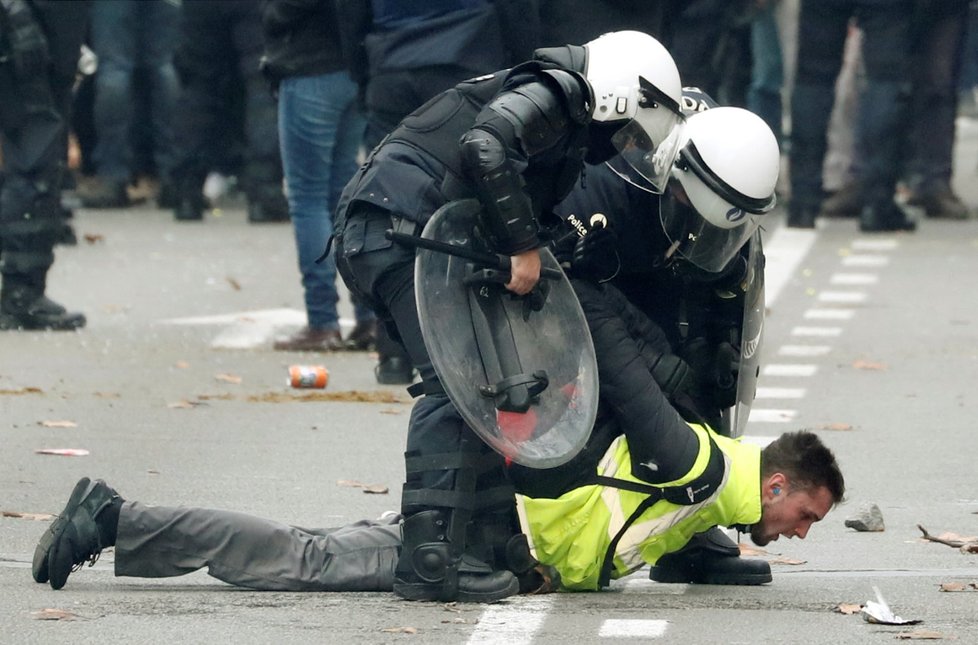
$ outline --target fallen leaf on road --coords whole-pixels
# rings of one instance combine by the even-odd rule
[[[887,369],[886,365],[882,363],[864,360],[857,360],[852,363],[852,367],[856,369],[875,371],[882,371]]]
[[[908,632],[901,632],[896,634],[894,638],[901,640],[938,640],[946,638],[942,633],[929,630],[915,630]]]
[[[186,361],[182,360],[178,360],[173,366],[179,369],[186,369],[190,367],[190,364]]]
[[[171,409],[191,409],[200,406],[205,405],[205,403],[198,401],[192,401],[183,400],[172,403],[170,403],[166,406]]]
[[[231,374],[224,373],[220,373],[215,375],[214,379],[221,381],[233,384],[240,384],[242,381],[242,377]]]
[[[36,394],[40,394],[44,392],[41,389],[36,387],[23,387],[25,388],[13,389],[0,389],[0,395],[15,395]]]
[[[93,245],[99,243],[104,242],[104,236],[100,234],[95,234],[87,233],[83,235],[83,238],[88,244]]]
[[[961,549],[968,548],[972,545],[978,546],[978,537],[972,536],[965,537],[951,532],[945,532],[936,536],[931,535],[923,526],[918,524],[917,528],[922,532],[924,541],[930,541]]]
[[[226,280],[235,291],[240,291],[241,287],[240,283],[233,277],[227,276]]]
[[[4,517],[26,519],[38,521],[48,521],[54,519],[55,515],[44,513],[33,513],[9,511],[2,511],[2,516]]]
[[[778,557],[770,560],[769,561],[770,564],[801,565],[804,564],[808,561],[784,557]]]
[[[77,423],[73,422],[69,420],[45,420],[39,422],[39,425],[49,428],[73,428],[77,427]]]
[[[411,627],[390,627],[388,628],[383,628],[379,631],[386,633],[396,633],[417,634],[418,632],[417,628]]]
[[[965,554],[978,553],[978,543],[969,543],[960,547],[960,551]]]
[[[365,493],[376,494],[387,494],[389,491],[388,487],[380,485],[371,485],[353,480],[338,480],[336,485],[351,487],[362,488]]]
[[[91,453],[85,449],[61,448],[43,448],[33,451],[37,454],[61,456],[86,456]]]
[[[841,603],[834,608],[833,607],[833,611],[847,615],[851,615],[858,614],[863,608],[862,604],[852,603]]]
[[[247,400],[252,402],[275,403],[300,402],[357,402],[394,404],[399,403],[412,403],[410,399],[403,398],[390,391],[369,391],[352,390],[348,391],[320,392],[311,392],[299,394],[288,392],[269,392],[264,394],[247,396]]]
[[[379,411],[381,414],[392,415],[398,415],[402,414],[402,410],[390,409],[384,409]]]
[[[953,582],[946,582],[940,584],[939,591],[944,592],[953,592],[974,591],[978,590],[978,583],[973,582],[969,583]]]
[[[33,619],[42,620],[73,620],[78,617],[78,615],[64,610],[51,608],[46,608],[31,613]]]
[[[832,423],[824,425],[819,428],[823,430],[836,431],[849,431],[853,430],[853,426],[851,424],[843,423]]]

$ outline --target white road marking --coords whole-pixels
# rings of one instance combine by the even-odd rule
[[[833,303],[860,303],[865,301],[867,297],[866,292],[850,291],[823,291],[818,294],[817,298],[820,302]]]
[[[792,328],[791,335],[796,336],[823,337],[836,337],[841,335],[842,329],[839,327],[805,327],[801,326]]]
[[[831,347],[824,345],[784,345],[779,348],[778,355],[782,356],[805,357],[811,357],[825,355],[831,351]]]
[[[856,250],[867,251],[886,251],[895,250],[899,244],[897,240],[892,238],[876,239],[860,239],[853,240],[851,247]]]
[[[775,231],[769,240],[765,242],[764,251],[766,261],[765,276],[765,305],[770,308],[776,300],[784,286],[795,272],[796,268],[807,255],[816,239],[816,234],[814,230],[795,229],[786,227],[781,227]]]
[[[817,365],[813,364],[776,364],[767,364],[762,369],[762,375],[767,376],[798,377],[804,377],[813,376],[817,370]]]
[[[658,638],[665,635],[668,625],[668,621],[652,619],[608,619],[603,622],[599,632],[599,637],[606,638]]]
[[[786,423],[794,420],[797,415],[797,411],[793,410],[779,409],[764,409],[752,408],[748,418],[748,423]]]
[[[830,283],[836,285],[847,285],[851,286],[860,285],[870,285],[877,284],[879,279],[879,275],[864,273],[835,273],[830,278]]]
[[[850,320],[854,315],[855,311],[850,309],[809,309],[804,314],[804,319],[829,320]]]
[[[528,645],[533,642],[534,635],[542,626],[553,603],[553,596],[521,596],[500,604],[489,606],[480,616],[478,625],[467,641],[468,645],[506,643],[506,645]]]
[[[804,388],[763,387],[762,387],[757,387],[755,395],[755,400],[760,399],[798,399],[803,398],[806,392]]]
[[[856,254],[847,256],[842,259],[842,265],[848,267],[883,267],[889,265],[890,257],[879,255],[872,255]]]

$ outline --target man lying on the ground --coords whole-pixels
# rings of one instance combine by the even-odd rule
[[[705,452],[690,476],[665,489],[647,485],[631,473],[628,441],[607,424],[595,429],[596,437],[576,460],[592,462],[593,481],[577,485],[553,499],[520,496],[520,513],[524,531],[530,537],[539,566],[520,577],[523,592],[551,589],[594,590],[684,545],[692,534],[718,524],[747,530],[755,543],[762,546],[782,536],[805,538],[812,524],[822,519],[844,496],[844,480],[832,452],[811,432],[786,433],[763,449],[726,438],[702,426],[687,426],[696,439],[717,447],[723,463],[723,479],[704,498],[696,485],[711,460]],[[42,536],[34,554],[32,576],[60,590],[70,574],[87,561],[93,564],[104,548],[115,546],[115,575],[148,578],[178,576],[206,567],[210,575],[231,584],[261,590],[314,591],[390,591],[400,550],[400,516],[392,513],[378,520],[365,520],[333,530],[307,530],[241,513],[205,508],[153,506],[124,499],[103,481],[84,478],[77,483],[63,511]],[[552,471],[535,471],[522,479],[542,489],[550,485]]]

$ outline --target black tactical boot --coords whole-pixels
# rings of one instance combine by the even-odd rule
[[[449,524],[448,515],[439,511],[424,511],[407,518],[402,525],[402,548],[400,557],[396,566],[393,590],[396,595],[407,600],[475,602],[489,603],[498,601],[518,593],[520,586],[515,576],[509,571],[493,571],[490,566],[465,553],[458,560],[453,554],[452,544],[448,540]]]
[[[874,232],[892,232],[901,231],[912,232],[916,230],[916,222],[910,219],[890,198],[886,200],[879,200],[864,207],[860,216],[860,231],[869,233]]]
[[[411,384],[414,379],[414,369],[408,359],[397,356],[381,356],[375,368],[375,375],[378,384],[390,385],[407,384]]]
[[[122,502],[121,497],[102,480],[92,481],[88,478],[82,478],[77,483],[63,511],[42,536],[35,550],[32,566],[33,579],[38,583],[49,582],[51,587],[56,590],[64,586],[69,575],[87,561],[93,566],[103,548],[114,545],[119,512]]]
[[[59,304],[42,295],[32,298],[26,297],[21,294],[5,295],[0,303],[0,330],[50,330],[63,331],[74,330],[85,326],[87,320],[83,314],[75,312],[69,312]]]
[[[758,585],[768,583],[773,580],[769,563],[762,560],[741,558],[738,546],[717,526],[705,532],[697,534],[679,551],[662,556],[651,570],[650,579],[662,583],[680,583],[730,585]]]

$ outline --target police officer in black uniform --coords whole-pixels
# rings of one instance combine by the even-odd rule
[[[573,282],[592,327],[596,311],[617,308],[625,322],[641,318],[628,312],[633,305],[656,324],[645,332],[644,354],[655,381],[688,422],[704,423],[722,433],[726,428],[721,414],[737,402],[744,296],[750,250],[748,239],[760,220],[754,213],[740,226],[710,232],[724,243],[706,244],[706,251],[677,246],[677,231],[696,230],[701,245],[710,237],[700,228],[703,219],[679,199],[688,199],[687,190],[674,178],[661,196],[617,157],[603,164],[587,167],[587,184],[577,186],[555,210],[564,223],[552,236],[560,240],[556,254],[578,279]],[[704,152],[719,142],[723,158],[735,160],[729,167],[716,160],[711,169],[717,179],[709,184],[717,195],[729,194],[731,187],[742,187],[766,199],[753,200],[734,194],[730,199],[762,213],[773,206],[780,161],[776,140],[754,115],[732,107],[711,112],[707,129],[698,114],[716,106],[714,100],[696,88],[684,89],[683,111],[692,118],[685,127],[699,130],[689,141]],[[694,537],[682,551],[662,557],[650,573],[655,581],[716,584],[760,584],[771,580],[770,566],[764,561],[739,559],[739,548],[718,528]],[[619,349],[600,345],[600,335],[594,335],[601,376],[602,403],[608,403],[616,381],[627,367],[610,365]],[[635,409],[618,421],[627,433],[631,418],[652,420],[659,414]],[[616,409],[647,405],[643,397],[629,396]],[[599,290],[582,284],[582,279],[601,282]],[[629,436],[629,444],[641,445],[640,437]],[[655,438],[654,445],[669,444],[668,439]],[[603,298],[614,304],[593,304]],[[638,435],[649,434],[643,426]],[[684,229],[675,226],[684,219]]]
[[[89,9],[88,1],[66,3],[43,0],[0,0],[0,131],[5,173],[0,192],[0,272],[3,278],[0,293],[0,329],[37,329],[70,330],[84,327],[86,320],[82,314],[70,312],[45,296],[47,273],[54,260],[53,247],[64,226],[60,202],[60,194],[66,149],[67,111]]]
[[[585,158],[596,162],[613,156],[616,144],[630,143],[638,162],[651,160],[655,147],[678,121],[681,89],[675,63],[657,40],[637,32],[615,32],[582,45],[538,50],[533,61],[503,72],[465,82],[429,101],[406,119],[374,151],[344,191],[336,217],[338,267],[349,288],[369,300],[388,318],[420,373],[425,394],[415,405],[409,425],[406,456],[407,477],[402,496],[404,548],[397,566],[394,593],[406,599],[487,602],[507,597],[520,589],[516,576],[533,566],[514,521],[512,489],[505,477],[502,457],[493,452],[466,426],[440,386],[421,335],[414,293],[414,250],[393,244],[385,235],[388,229],[415,234],[437,208],[455,198],[478,197],[484,208],[484,225],[492,248],[511,257],[512,267],[508,290],[520,295],[530,293],[540,276],[538,223],[577,181]]]

